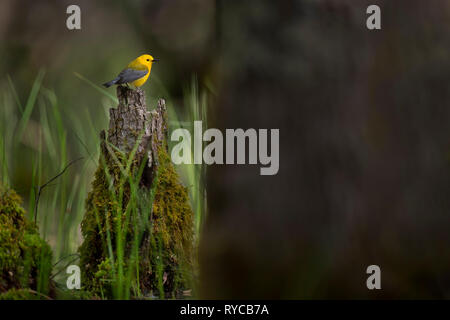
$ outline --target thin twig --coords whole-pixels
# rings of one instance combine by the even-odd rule
[[[77,253],[73,253],[75,254],[70,254],[66,256],[65,256],[60,259],[55,263],[54,263],[53,267],[54,267],[62,261],[69,257],[75,256],[79,257],[80,255]]]
[[[80,258],[78,257],[74,259],[73,259],[69,262],[62,268],[57,272],[54,274],[50,276],[50,280],[52,280],[59,274],[63,271],[74,262]]]
[[[79,158],[74,160],[67,164],[65,168],[58,174],[42,185],[38,187],[35,202],[34,222],[36,223],[37,221],[37,217],[39,201],[42,190],[52,182],[62,175],[71,165],[80,160],[84,158],[82,157]]]
[[[83,141],[78,135],[75,131],[75,136],[78,140],[80,143],[84,148],[88,154],[89,155],[89,159],[95,164],[95,161],[87,146]]]

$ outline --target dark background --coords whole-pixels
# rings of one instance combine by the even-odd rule
[[[220,37],[223,70],[223,91],[217,103],[218,126],[224,128],[280,128],[280,170],[277,176],[259,176],[257,167],[227,166],[215,167],[210,170],[209,199],[210,213],[204,238],[201,262],[205,297],[224,298],[368,298],[449,298],[450,290],[449,212],[450,170],[449,156],[450,40],[448,29],[450,3],[446,1],[375,1],[382,9],[382,31],[368,31],[365,25],[365,8],[374,1],[299,1],[261,2],[259,6],[224,2],[222,8]],[[382,291],[370,292],[366,287],[366,267],[372,264],[380,265],[382,275]]]

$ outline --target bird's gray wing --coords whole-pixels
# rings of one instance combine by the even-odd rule
[[[134,81],[145,76],[148,72],[148,70],[137,70],[129,68],[127,68],[120,72],[118,76],[119,80],[115,83],[118,84],[129,83]]]

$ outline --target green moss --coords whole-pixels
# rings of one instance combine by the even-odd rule
[[[21,198],[12,190],[0,186],[0,292],[4,298],[15,294],[19,294],[10,290],[31,289],[47,296],[50,290],[49,286],[50,280],[52,252],[49,246],[39,235],[35,224],[29,221],[25,216],[25,212],[21,205]],[[6,294],[9,290],[12,294]]]
[[[88,195],[86,202],[86,212],[81,224],[81,227],[84,240],[80,248],[80,260],[82,272],[82,285],[90,290],[100,294],[100,289],[94,275],[98,272],[98,266],[108,257],[107,240],[107,230],[112,230],[111,225],[113,212],[117,212],[117,204],[110,193],[105,174],[103,165],[100,164],[95,174],[95,178],[92,186],[92,190]]]
[[[81,225],[84,241],[80,248],[82,275],[82,285],[99,296],[117,297],[117,286],[121,284],[121,275],[125,282],[125,288],[132,297],[158,295],[162,297],[174,297],[183,289],[187,288],[192,266],[193,242],[193,213],[190,207],[187,189],[179,182],[179,177],[165,149],[161,148],[158,155],[158,172],[154,175],[151,189],[140,184],[137,190],[124,181],[117,160],[124,166],[126,157],[116,153],[112,156],[102,157],[90,192],[86,202],[86,212]],[[131,167],[130,175],[134,177],[138,175],[139,169],[135,160]],[[122,253],[123,259],[119,259]]]
[[[98,297],[92,295],[92,293],[87,291],[81,290],[74,290],[56,289],[56,296],[58,300],[94,300]]]
[[[155,242],[153,244],[153,253],[160,251],[162,253],[163,265],[168,278],[173,277],[168,283],[167,287],[173,286],[172,290],[178,285],[184,286],[182,272],[179,268],[187,267],[186,271],[189,272],[192,266],[193,248],[193,213],[190,207],[188,193],[186,188],[180,184],[178,175],[166,151],[160,152],[158,158],[160,166],[158,171],[156,193],[153,204],[153,230]],[[160,254],[156,254],[153,258],[154,261]]]

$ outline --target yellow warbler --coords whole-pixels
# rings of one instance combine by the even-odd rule
[[[117,84],[117,85],[130,83],[136,87],[142,86],[147,80],[150,74],[153,62],[158,61],[158,59],[154,59],[151,55],[145,54],[140,56],[128,64],[128,66],[123,70],[122,70],[116,78],[110,81],[103,84],[105,87],[109,87],[112,85]]]

